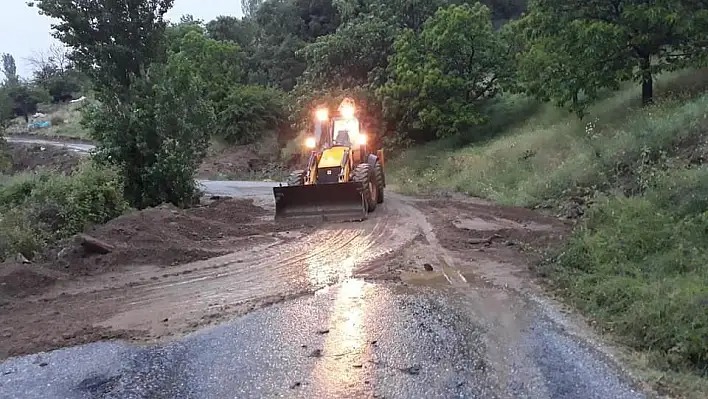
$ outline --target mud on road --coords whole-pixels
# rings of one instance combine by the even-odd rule
[[[4,265],[0,277],[0,358],[9,357],[110,338],[147,342],[176,338],[201,327],[287,299],[309,294],[353,276],[367,280],[387,279],[409,284],[462,286],[491,284],[525,290],[530,289],[528,263],[533,253],[524,249],[550,246],[569,228],[563,221],[528,211],[499,207],[471,200],[455,199],[418,200],[388,193],[386,202],[365,222],[314,226],[289,226],[272,222],[272,207],[259,207],[246,200],[218,199],[204,206],[186,211],[163,207],[127,215],[87,233],[113,246],[114,250],[106,255],[84,255],[78,247],[69,245],[62,253],[63,258],[40,265]]]

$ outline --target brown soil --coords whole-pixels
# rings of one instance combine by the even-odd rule
[[[555,245],[562,242],[572,227],[572,222],[544,215],[537,212],[521,208],[505,207],[474,201],[433,200],[420,205],[431,215],[430,219],[440,244],[447,249],[458,252],[477,251],[493,248],[515,247],[515,250],[522,250],[526,247],[541,251],[552,249]]]
[[[262,242],[266,234],[273,233],[287,227],[279,226],[272,223],[264,223],[260,218],[268,214],[264,209],[253,205],[250,200],[218,199],[204,206],[184,210],[168,205],[136,212],[115,219],[105,225],[99,226],[87,232],[89,236],[109,244],[115,248],[109,253],[104,255],[87,253],[80,244],[76,242],[53,252],[57,253],[62,252],[58,261],[52,263],[51,267],[64,271],[72,275],[94,275],[123,270],[127,266],[143,265],[174,266],[190,262],[209,259],[232,252],[242,247]]]
[[[43,168],[54,169],[64,173],[70,173],[80,164],[80,158],[72,151],[67,149],[56,147],[47,147],[31,144],[7,143],[11,158],[11,172],[16,173],[30,171],[34,171]]]
[[[15,265],[5,270],[0,293],[0,358],[46,350],[109,338],[119,338],[149,342],[177,337],[206,325],[293,297],[307,294],[352,276],[370,279],[396,279],[408,284],[498,284],[526,290],[530,274],[528,265],[536,256],[530,248],[546,248],[559,241],[568,228],[564,222],[529,211],[461,200],[415,200],[390,193],[384,204],[365,222],[312,227],[277,225],[267,219],[269,212],[243,200],[216,200],[202,207],[186,210],[164,207],[133,213],[87,233],[115,248],[110,254],[88,256],[74,244],[63,255],[63,260],[43,265]]]
[[[204,179],[229,179],[242,180],[278,178],[285,174],[288,167],[280,159],[280,152],[275,137],[257,145],[215,145],[210,148],[204,161],[200,167],[197,176]]]

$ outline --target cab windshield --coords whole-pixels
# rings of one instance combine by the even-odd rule
[[[354,142],[359,133],[359,124],[357,119],[335,119],[333,129],[333,141],[335,145],[340,145],[351,146]]]

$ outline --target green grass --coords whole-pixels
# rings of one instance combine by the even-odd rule
[[[501,136],[484,143],[475,144],[460,148],[465,139],[453,138],[412,149],[390,163],[390,182],[396,191],[412,194],[428,191],[453,190],[511,205],[532,206],[555,200],[563,196],[577,195],[614,184],[616,180],[626,178],[622,173],[637,162],[659,156],[656,152],[698,135],[708,122],[703,117],[708,100],[705,96],[685,104],[681,99],[691,95],[687,88],[706,87],[708,83],[708,69],[699,73],[682,72],[660,77],[657,90],[663,100],[657,105],[647,109],[638,109],[639,90],[633,86],[591,108],[589,117],[582,121],[550,106],[543,106],[535,115],[508,129],[497,131]],[[493,115],[493,120],[519,120],[519,114],[526,118],[524,107],[507,106],[506,113]],[[693,76],[693,81],[689,85],[686,76]],[[470,132],[469,137],[477,136],[477,132]]]
[[[673,382],[677,389],[698,398],[708,394],[708,245],[708,166],[684,170],[678,169],[658,173],[644,195],[632,197],[618,196],[601,198],[590,210],[565,247],[539,267],[539,271],[552,279],[555,287],[575,306],[598,322],[600,327],[618,341],[634,350],[646,369]]]
[[[30,134],[51,137],[59,137],[81,139],[89,139],[89,133],[80,123],[82,117],[81,110],[90,99],[79,103],[57,104],[39,105],[39,111],[45,115],[35,120],[38,121],[52,121],[52,126],[48,128],[41,128],[29,130],[25,122],[24,118],[16,118],[6,130],[8,134],[21,135]]]
[[[464,146],[465,139],[455,138],[412,149],[390,163],[389,181],[398,191],[414,194],[430,191],[453,190],[515,206],[561,205],[571,197],[580,196],[590,199],[592,204],[569,240],[537,268],[568,301],[595,321],[600,330],[628,348],[632,362],[646,380],[664,391],[682,396],[701,398],[708,397],[708,165],[703,164],[708,158],[708,70],[668,73],[659,78],[657,104],[647,108],[639,108],[639,88],[630,87],[608,96],[593,107],[584,122],[549,106],[540,107],[530,118],[520,107],[518,97],[506,102],[506,113],[492,118],[518,121],[496,131],[496,137]]]

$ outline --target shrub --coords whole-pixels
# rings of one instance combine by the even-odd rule
[[[700,195],[701,190],[705,191],[705,178],[708,168],[689,171],[679,170],[662,174],[643,197],[620,197],[602,200],[588,212],[587,217],[560,254],[540,269],[552,277],[574,304],[601,322],[625,343],[635,349],[651,353],[654,367],[705,374],[708,366],[708,249],[705,244],[708,240],[708,214],[705,197]]]
[[[124,199],[122,182],[118,174],[112,170],[87,164],[72,175],[64,175],[56,172],[44,171],[37,174],[21,174],[5,180],[0,187],[0,259],[4,259],[19,252],[31,259],[36,252],[58,240],[72,236],[92,225],[104,223],[122,214],[130,208]]]
[[[194,71],[194,66],[179,56],[173,55],[167,64],[153,64],[146,75],[135,80],[131,88],[129,101],[106,98],[100,104],[89,109],[85,123],[91,129],[93,138],[99,143],[96,161],[117,167],[125,182],[126,198],[137,208],[153,206],[166,202],[181,206],[190,204],[197,190],[195,179],[196,171],[206,153],[214,123],[213,107],[203,96],[203,83]]]
[[[238,86],[231,91],[227,97],[225,109],[218,116],[220,126],[218,130],[223,135],[223,139],[229,143],[246,144],[254,143],[262,139],[261,135],[265,132],[275,130],[284,130],[287,126],[287,112],[284,99],[285,94],[274,89],[257,86]]]
[[[51,119],[51,125],[54,126],[58,126],[64,124],[65,121],[63,117],[59,116],[53,116]]]

